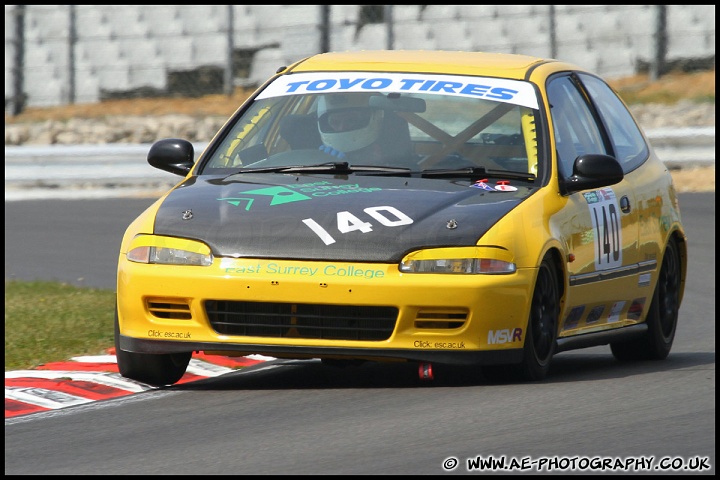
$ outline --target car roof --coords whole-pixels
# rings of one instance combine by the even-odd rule
[[[292,65],[289,70],[282,73],[313,71],[340,71],[349,70],[372,71],[387,71],[452,74],[461,74],[509,78],[523,80],[536,66],[545,65],[552,71],[565,70],[584,70],[576,66],[553,59],[517,54],[455,51],[408,50],[363,50],[361,51],[329,52],[311,56]]]

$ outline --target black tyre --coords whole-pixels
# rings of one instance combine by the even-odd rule
[[[648,330],[644,336],[630,341],[611,343],[611,351],[615,358],[621,361],[654,360],[661,360],[667,358],[673,343],[677,325],[680,302],[681,269],[680,260],[677,244],[671,239],[666,247],[659,276],[646,319]]]
[[[116,310],[114,325],[114,338],[117,362],[120,374],[125,377],[154,386],[161,386],[173,384],[179,380],[185,373],[193,352],[170,354],[149,354],[129,352],[120,349],[119,344],[120,331],[118,315]]]
[[[545,378],[549,370],[551,361],[556,349],[556,344],[559,310],[559,292],[556,271],[548,259],[544,259],[540,266],[531,302],[531,306],[525,338],[523,359],[520,364],[507,366],[487,366],[482,369],[483,375],[490,381],[502,381],[515,380],[538,381]]]

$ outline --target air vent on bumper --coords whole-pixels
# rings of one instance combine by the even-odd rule
[[[219,334],[258,337],[285,337],[315,339],[372,341],[379,341],[388,339],[394,331],[399,309],[393,307],[282,303],[211,300],[205,302],[206,313],[214,330]]]
[[[158,318],[163,319],[188,320],[192,318],[190,311],[190,307],[187,301],[183,299],[169,298],[151,298],[146,300],[147,309],[152,315]]]
[[[468,313],[465,311],[452,311],[444,310],[440,311],[436,310],[419,310],[415,319],[415,328],[420,329],[456,329],[462,327],[466,322]]]

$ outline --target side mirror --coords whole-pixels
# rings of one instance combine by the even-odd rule
[[[598,154],[587,154],[578,157],[573,164],[573,174],[568,178],[560,180],[560,189],[562,194],[566,195],[582,190],[606,187],[620,182],[624,177],[624,173],[620,164],[614,157],[608,155]]]
[[[194,165],[194,148],[191,142],[181,139],[165,139],[155,142],[150,148],[147,159],[149,164],[158,169],[182,176],[186,176],[190,171]]]

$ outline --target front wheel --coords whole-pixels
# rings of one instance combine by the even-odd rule
[[[545,378],[549,370],[552,358],[555,353],[559,311],[559,296],[556,272],[549,260],[544,259],[539,269],[530,312],[525,340],[523,361],[518,367],[519,373],[525,380],[537,381]]]
[[[170,354],[152,354],[138,353],[121,350],[119,344],[120,335],[118,314],[116,309],[114,324],[114,339],[117,362],[120,374],[125,377],[154,386],[161,386],[173,384],[179,380],[185,373],[193,352]]]
[[[524,346],[523,359],[520,364],[507,366],[487,366],[482,369],[483,374],[492,381],[500,381],[512,379],[517,379],[529,381],[538,381],[545,378],[549,370],[551,361],[556,349],[556,341],[559,312],[559,292],[556,271],[551,262],[546,257],[540,265],[532,298]]]
[[[613,356],[620,361],[655,360],[661,360],[667,358],[673,343],[677,325],[680,302],[680,295],[681,275],[680,260],[677,243],[671,239],[666,247],[659,276],[646,319],[648,330],[644,336],[634,340],[614,343],[610,345]]]

